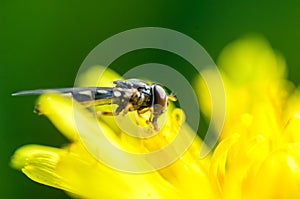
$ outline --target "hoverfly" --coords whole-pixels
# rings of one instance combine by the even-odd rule
[[[118,115],[122,112],[124,116],[130,111],[137,111],[139,116],[144,113],[150,111],[150,115],[146,122],[153,125],[154,130],[158,131],[159,129],[157,121],[158,119],[167,109],[168,100],[176,101],[176,98],[172,95],[168,95],[162,86],[154,83],[150,84],[138,79],[129,79],[125,80],[117,80],[112,82],[116,85],[113,87],[86,87],[64,88],[46,89],[28,90],[17,92],[12,94],[13,96],[28,95],[37,95],[50,92],[59,92],[65,96],[69,96],[88,107],[93,105],[97,106],[104,105],[116,104],[118,106],[114,112],[104,112],[100,111],[96,113],[98,116],[103,115],[109,115],[113,116]]]

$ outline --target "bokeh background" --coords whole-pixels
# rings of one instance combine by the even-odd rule
[[[271,45],[285,56],[289,72],[289,79],[298,85],[300,81],[299,55],[300,51],[300,2],[288,0],[284,1],[241,1],[235,0],[230,2],[220,1],[186,1],[182,3],[175,1],[121,1],[117,2],[101,1],[83,1],[75,0],[71,1],[57,0],[31,1],[18,1],[0,0],[0,7],[1,38],[0,105],[0,198],[69,198],[64,192],[38,184],[30,180],[20,172],[9,168],[10,157],[17,148],[26,144],[34,143],[59,147],[67,141],[57,131],[46,118],[38,116],[32,112],[36,96],[20,97],[11,97],[11,93],[19,90],[37,88],[65,87],[72,86],[78,69],[85,57],[94,47],[107,38],[119,32],[138,27],[155,26],[169,28],[179,31],[193,38],[201,44],[216,62],[219,53],[226,44],[240,37],[250,33],[257,33],[267,38]],[[121,73],[132,66],[150,62],[158,62],[172,66],[181,71],[187,76],[192,76],[191,70],[186,67],[182,68],[186,63],[182,60],[165,52],[148,50],[129,54],[122,57],[111,65]]]

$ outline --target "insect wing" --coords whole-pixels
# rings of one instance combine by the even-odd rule
[[[109,87],[77,87],[73,88],[62,88],[48,89],[44,89],[28,90],[17,92],[12,94],[13,96],[34,95],[40,95],[46,93],[62,93],[63,95],[72,97],[76,100],[80,102],[95,100],[107,99],[112,98],[112,91],[113,89]]]

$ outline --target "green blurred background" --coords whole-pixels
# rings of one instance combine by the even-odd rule
[[[9,168],[10,157],[17,148],[25,144],[34,143],[59,147],[66,141],[46,118],[35,115],[32,111],[36,97],[32,96],[24,97],[11,97],[12,92],[25,89],[40,88],[63,87],[72,86],[78,69],[87,54],[102,41],[115,34],[125,30],[139,27],[154,26],[169,28],[179,31],[197,40],[215,60],[224,46],[235,39],[249,33],[259,33],[266,37],[274,48],[280,51],[286,59],[289,70],[289,79],[298,84],[300,80],[299,58],[300,46],[300,3],[296,1],[261,1],[255,0],[250,2],[242,1],[200,1],[181,3],[174,1],[128,1],[124,2],[94,1],[81,1],[77,0],[69,1],[55,0],[33,1],[14,1],[2,0],[0,4],[1,38],[1,55],[0,92],[1,99],[0,130],[0,198],[69,198],[62,191],[41,185],[30,180],[20,172]],[[131,65],[153,62],[159,62],[180,68],[180,61],[177,57],[167,58],[160,52],[155,52],[136,54],[120,60],[116,65],[120,67],[123,72]],[[190,75],[189,70],[185,70],[186,75]]]

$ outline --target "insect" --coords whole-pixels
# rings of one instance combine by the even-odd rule
[[[125,80],[117,80],[112,82],[116,85],[113,87],[84,87],[66,88],[46,89],[28,90],[17,92],[12,94],[13,96],[28,95],[37,95],[50,92],[61,92],[63,95],[72,97],[73,98],[87,107],[113,104],[117,104],[118,106],[114,112],[104,112],[100,111],[96,113],[98,116],[103,115],[112,115],[110,116],[118,115],[122,112],[123,115],[125,115],[130,111],[137,111],[138,115],[143,118],[141,115],[149,111],[150,111],[150,115],[146,122],[153,125],[154,130],[158,131],[159,129],[157,121],[158,119],[167,109],[168,100],[176,101],[176,98],[172,95],[168,95],[162,86],[154,83],[150,84],[138,79],[129,79]]]

